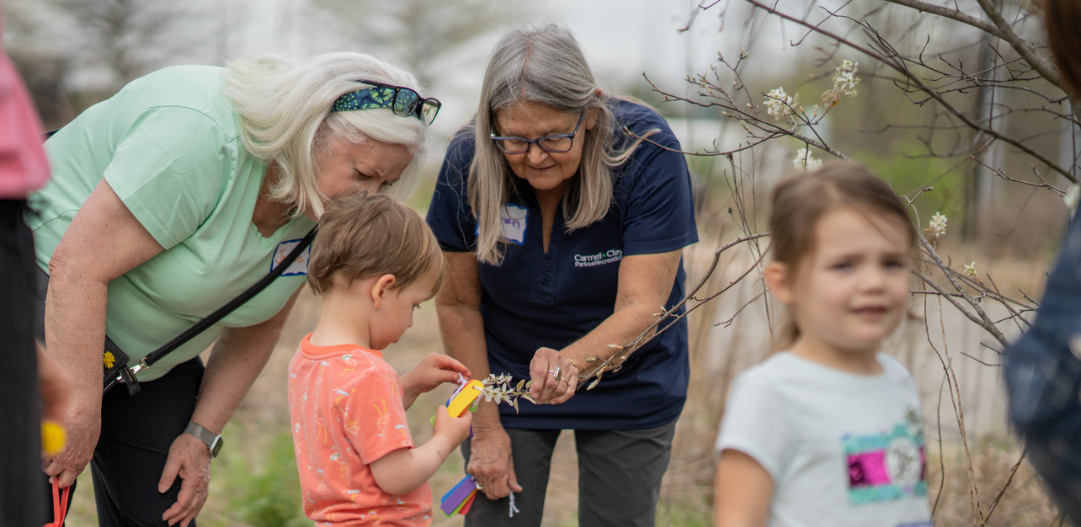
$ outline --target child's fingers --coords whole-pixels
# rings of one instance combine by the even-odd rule
[[[455,359],[446,355],[436,353],[432,353],[429,357],[433,366],[442,370],[447,370],[465,375],[469,375],[469,370],[461,363]],[[454,378],[457,378],[455,374]]]
[[[433,426],[435,433],[439,433],[446,428],[447,421],[449,420],[449,415],[446,407],[441,405],[442,406],[437,407],[436,412],[435,420]]]

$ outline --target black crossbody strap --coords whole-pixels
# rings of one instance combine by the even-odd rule
[[[206,317],[146,356],[140,363],[146,369],[163,357],[181,346],[219,321],[266,288],[272,281],[285,272],[288,267],[297,260],[302,253],[310,246],[318,230],[318,224],[308,232],[286,257],[275,269],[243,292]]]

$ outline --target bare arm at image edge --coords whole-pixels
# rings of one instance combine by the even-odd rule
[[[163,248],[140,223],[103,178],[76,214],[49,262],[50,279],[45,312],[46,351],[71,377],[70,402],[67,411],[67,444],[59,454],[42,461],[46,474],[59,477],[61,487],[69,487],[89,462],[99,436],[102,393],[102,343],[105,339],[105,325],[108,283],[161,252]]]

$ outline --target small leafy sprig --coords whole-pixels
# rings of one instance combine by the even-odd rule
[[[510,404],[518,412],[519,410],[518,399],[522,398],[536,405],[536,401],[529,394],[528,389],[532,386],[532,381],[521,380],[512,388],[510,384],[513,380],[512,376],[508,374],[489,374],[489,376],[482,381],[484,388],[481,395],[484,397],[485,401]],[[479,403],[479,397],[474,404]]]

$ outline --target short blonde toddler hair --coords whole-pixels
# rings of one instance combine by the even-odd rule
[[[404,288],[432,271],[437,272],[437,279],[432,292],[433,296],[440,288],[443,276],[444,258],[435,236],[420,215],[407,205],[386,195],[361,192],[353,195],[336,197],[328,203],[320,221],[319,231],[313,243],[307,276],[309,284],[317,295],[332,289],[336,275],[347,285],[355,280],[391,273],[396,279],[394,288]]]

